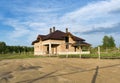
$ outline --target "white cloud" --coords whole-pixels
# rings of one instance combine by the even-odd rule
[[[63,8],[41,8],[37,7],[39,8],[35,7],[37,8],[31,7],[23,7],[19,9],[17,8],[15,9],[14,7],[14,11],[28,13],[48,13],[58,11],[62,9]]]
[[[87,20],[92,18],[101,17],[102,16],[103,18],[104,15],[108,15],[109,12],[117,9],[120,8],[120,4],[119,6],[120,0],[107,0],[105,1],[100,1],[96,3],[91,3],[86,6],[83,7],[77,10],[67,14],[63,17],[64,19],[64,17],[73,20],[71,19],[76,19],[77,21],[78,18],[87,19]]]
[[[10,27],[14,29],[13,30],[10,34],[9,32],[9,37],[13,39],[21,37],[27,34],[28,34],[29,30],[30,29],[26,29],[28,28],[21,24],[20,23],[18,20],[12,19],[8,19],[3,23],[9,26],[12,26]]]
[[[69,24],[70,27],[77,28],[76,31],[80,30],[78,31],[80,31],[84,29],[86,29],[86,31],[89,30],[93,29],[93,27],[99,28],[102,27],[107,27],[105,28],[113,26],[113,24],[116,24],[120,22],[120,20],[117,20],[113,18],[114,14],[113,16],[110,12],[115,10],[119,8],[120,8],[120,4],[119,6],[120,0],[107,0],[105,1],[100,1],[96,3],[91,3],[86,6],[83,7],[77,10],[66,14],[60,19],[62,21],[61,25],[62,23],[67,24]],[[92,20],[93,22],[93,23],[91,22]],[[85,27],[80,27],[83,26]],[[113,19],[115,20],[112,20]]]
[[[83,6],[85,7],[78,8],[78,9],[71,12],[65,13],[63,12],[65,11],[62,11],[63,7],[61,8],[42,8],[38,6],[36,7],[32,5],[31,7],[24,6],[19,9],[19,7],[14,8],[14,12],[19,13],[17,14],[21,13],[24,14],[29,13],[23,17],[19,17],[16,19],[8,19],[4,20],[6,24],[13,27],[14,29],[14,30],[10,36],[10,37],[15,38],[23,37],[23,36],[27,35],[28,40],[31,41],[34,39],[37,34],[42,34],[47,33],[49,32],[49,28],[54,26],[59,27],[56,29],[64,30],[66,27],[70,29],[71,32],[80,32],[80,33],[93,30],[95,29],[104,28],[110,28],[114,26],[114,24],[116,24],[120,22],[120,21],[117,16],[119,16],[111,13],[109,12],[114,11],[115,11],[120,8],[120,4],[119,6],[120,0],[107,0],[103,1],[100,1],[92,3],[88,3],[90,4]],[[95,41],[97,37],[96,38],[96,34],[91,34],[92,37],[94,35],[93,40]],[[64,14],[59,16],[59,12],[61,11]],[[84,37],[88,38],[88,42],[90,38],[89,35]],[[103,37],[104,33],[103,35],[99,35],[100,38]]]

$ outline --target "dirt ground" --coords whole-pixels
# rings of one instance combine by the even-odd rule
[[[120,83],[120,60],[109,60],[89,59],[71,58],[63,58],[65,59],[59,58],[32,58],[30,59],[20,59],[4,60],[0,61],[0,83]]]

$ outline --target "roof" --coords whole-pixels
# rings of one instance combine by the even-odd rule
[[[49,35],[38,35],[37,39],[36,40],[32,42],[32,44],[33,46],[35,42],[36,43],[40,41],[41,39],[43,41],[51,39],[54,40],[65,40],[65,37],[70,35],[74,41],[85,41],[85,40],[76,36],[75,36],[69,32],[66,33],[59,30],[57,30],[53,32],[48,34]]]
[[[47,35],[46,36],[44,39],[45,40],[51,39],[58,40],[64,40],[65,34],[67,34],[61,31],[57,30],[56,31],[51,33]]]
[[[71,45],[76,46],[82,46],[80,45],[85,46],[83,45],[88,46],[92,45],[84,41],[81,41],[79,42],[74,43]]]

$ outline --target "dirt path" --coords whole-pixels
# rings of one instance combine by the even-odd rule
[[[103,60],[93,59],[89,59],[69,58],[68,59],[64,58],[65,59],[57,58],[35,58],[33,59],[20,59],[8,60],[4,60],[0,61],[0,83],[119,83],[120,79],[120,60]]]

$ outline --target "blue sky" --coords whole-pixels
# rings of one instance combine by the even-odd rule
[[[120,0],[0,0],[0,41],[4,41],[8,45],[18,45],[23,46],[21,45],[31,46],[31,42],[36,39],[37,35],[40,34],[45,34],[49,33],[49,28],[55,26],[57,30],[58,29],[64,31],[66,27],[70,29],[68,30],[73,33],[73,34],[85,39],[88,42],[95,46],[102,44],[102,38],[106,35],[113,36],[118,47],[120,44]]]

